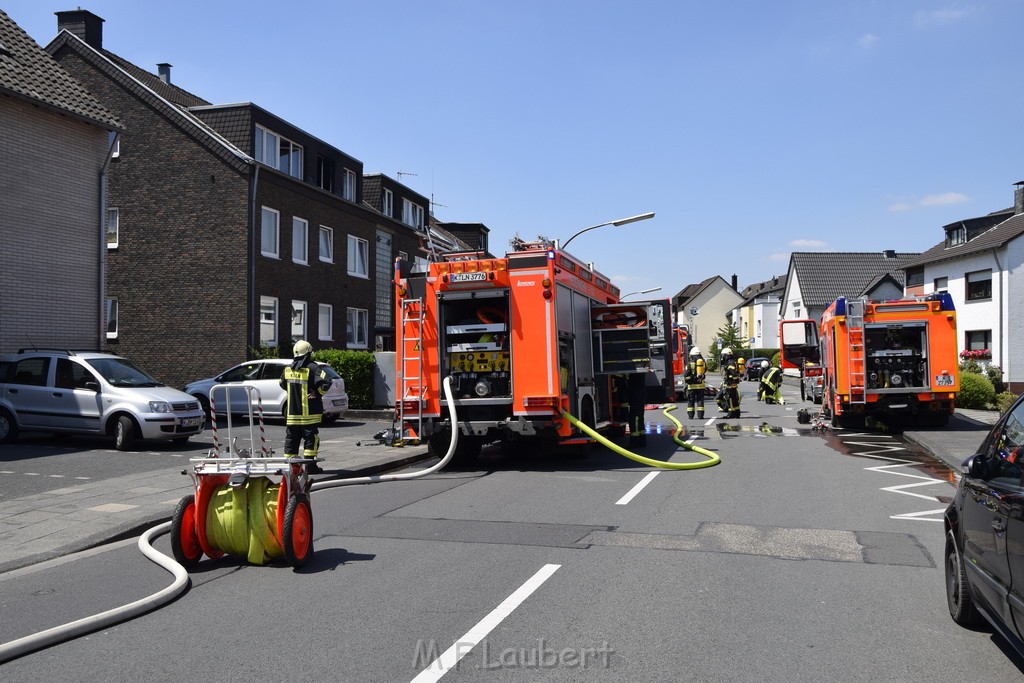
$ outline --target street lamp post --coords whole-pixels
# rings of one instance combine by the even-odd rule
[[[637,291],[622,295],[619,300],[621,300],[633,295],[641,294],[645,294],[657,291],[661,291],[662,287],[656,287]]]
[[[594,229],[606,226],[620,226],[648,219],[653,218],[655,214],[654,211],[630,217],[602,223],[582,229],[574,234],[560,246],[556,240],[556,248],[565,249],[573,239],[583,233]]]

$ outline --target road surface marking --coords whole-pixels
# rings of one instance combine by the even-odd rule
[[[415,677],[411,683],[435,683],[450,670],[497,626],[550,577],[561,565],[548,563],[537,572],[496,608],[473,627],[463,636]]]
[[[649,473],[626,494],[615,503],[617,505],[626,505],[644,488],[660,473],[655,471]]]

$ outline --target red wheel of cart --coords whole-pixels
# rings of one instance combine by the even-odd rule
[[[179,501],[172,520],[171,535],[172,553],[176,561],[187,569],[192,569],[196,567],[203,554],[199,541],[196,524],[196,511],[195,496],[190,494]]]
[[[283,520],[282,542],[285,559],[292,566],[297,568],[305,565],[308,561],[313,552],[312,525],[312,517],[308,500],[305,495],[296,495],[289,499]]]

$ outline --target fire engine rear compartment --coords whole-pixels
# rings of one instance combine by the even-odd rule
[[[902,392],[913,388],[926,390],[930,388],[927,325],[924,321],[895,324],[865,324],[866,374],[866,389],[880,393]]]

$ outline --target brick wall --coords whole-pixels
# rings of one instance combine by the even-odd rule
[[[107,295],[118,299],[118,337],[107,341],[110,350],[129,357],[165,383],[179,388],[189,381],[213,374],[247,358],[248,324],[247,313],[248,179],[197,141],[191,131],[180,128],[116,82],[88,65],[69,49],[57,54],[58,62],[118,116],[125,127],[118,159],[109,165],[108,206],[120,209],[119,247],[107,252]]]
[[[0,183],[3,207],[0,211],[0,233],[3,237],[0,262],[0,352],[9,352],[26,345],[82,349],[99,349],[102,299],[100,292],[100,173],[106,154],[107,130],[5,95],[0,95]]]

